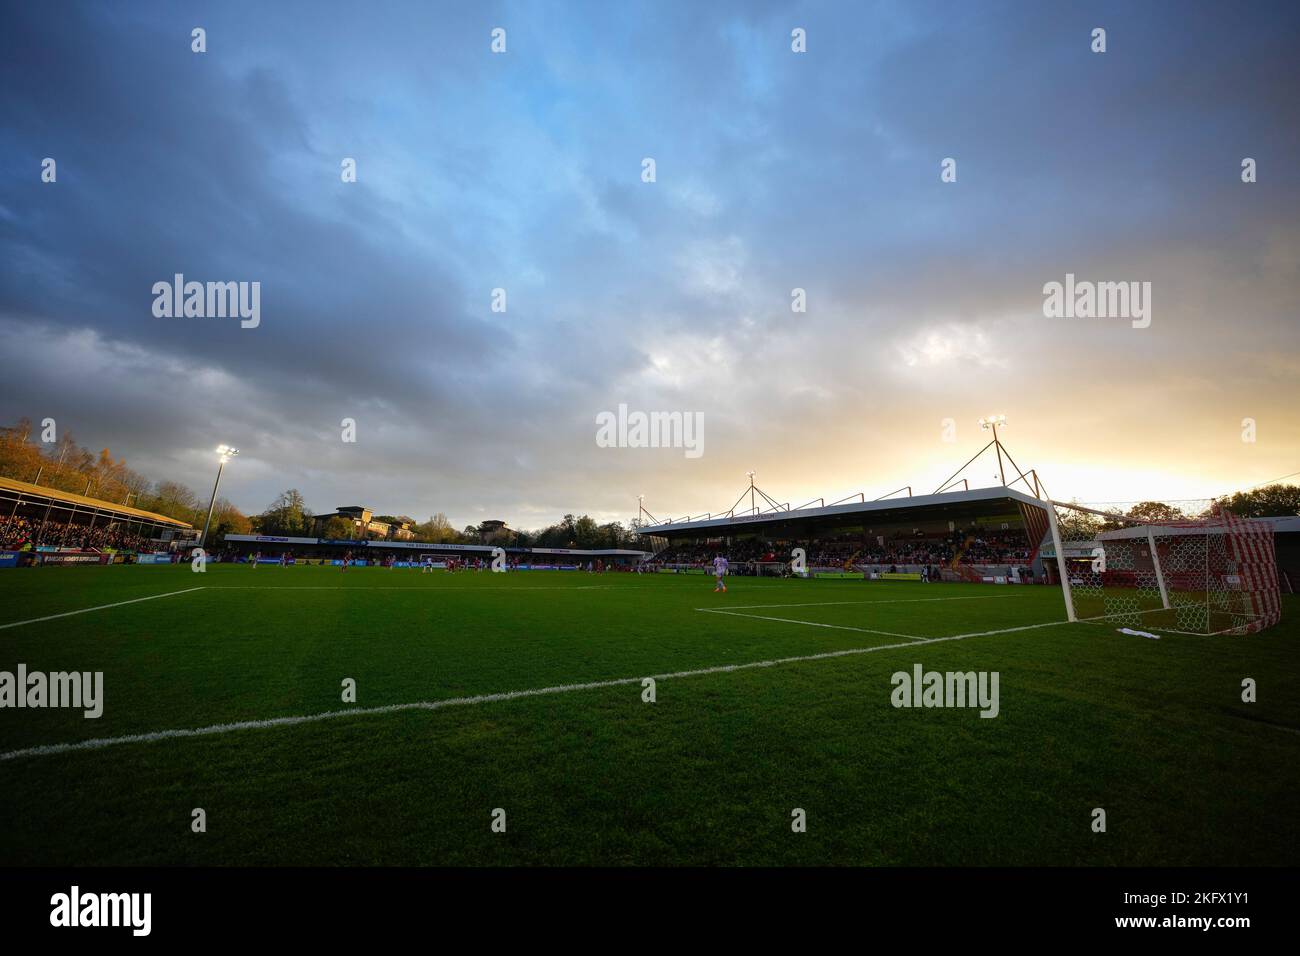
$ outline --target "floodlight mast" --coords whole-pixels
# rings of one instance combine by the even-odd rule
[[[644,493],[637,496],[638,504],[638,510],[637,525],[642,527],[643,517],[650,519],[651,525],[657,525],[661,522],[645,509],[643,503],[645,497]]]
[[[999,425],[1006,426],[1006,415],[997,415],[979,419],[979,424],[982,429],[987,430],[991,429],[993,433],[993,444],[997,454],[1002,485],[1006,486],[1005,472],[1002,460],[1002,448],[997,431]]]
[[[997,427],[1007,425],[1005,416],[1000,415],[979,419],[978,423],[983,430],[993,430],[994,437],[974,455],[959,468],[944,482],[936,489],[935,494],[942,493],[957,481],[962,472],[985,453],[990,447],[995,448],[998,458],[1000,475],[1003,486],[1007,487],[1002,456],[1006,451],[1006,457],[1020,473],[1017,480],[1024,479],[1028,487],[1028,481],[1025,473],[1020,471],[1005,448],[1001,444],[997,431]],[[966,488],[969,490],[969,481]]]
[[[239,449],[222,444],[215,450],[219,456],[219,466],[203,531],[198,543],[198,547],[205,547],[210,524],[215,505],[215,501],[224,466],[229,460],[239,454]]]

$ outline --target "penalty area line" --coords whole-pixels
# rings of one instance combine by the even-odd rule
[[[772,621],[827,628],[848,630],[894,637],[902,637],[914,643],[910,645],[887,645],[867,650],[879,650],[976,637],[998,635],[1074,623],[1083,623],[1062,620],[939,637],[926,637],[847,626],[773,617],[737,613],[723,609],[702,608],[698,610],[710,613],[727,614],[741,618]],[[833,656],[841,652],[830,652],[826,655],[813,655],[812,659],[823,656]]]
[[[832,629],[836,629],[905,639],[913,641],[920,641],[925,639],[916,636],[893,632],[851,626],[837,625],[771,616],[746,614],[727,609],[703,608],[695,609],[707,613],[728,615],[740,618],[796,624]]]
[[[0,630],[38,623],[96,611],[109,609],[131,604],[183,594],[205,589],[204,585],[181,590],[159,594],[103,605],[75,610],[22,621],[0,624]]]
[[[1019,595],[986,595],[980,596],[945,597],[877,600],[812,602],[784,604],[743,605],[731,605],[723,609],[705,608],[695,608],[702,611],[756,609],[794,607],[815,607],[845,605],[865,605],[938,602],[984,600],[1008,600]]]
[[[747,670],[869,654],[883,651],[1042,628],[1070,622],[1060,621],[1041,624],[933,638],[909,638],[909,642],[860,648],[854,648],[689,670],[446,699],[323,712],[315,714],[236,722],[189,729],[177,729],[32,747],[0,753],[0,762],[28,757],[47,756],[78,751],[101,749],[115,745],[218,735],[245,730],[290,727],[340,718],[372,716],[419,710],[428,711],[622,686],[639,685],[648,677],[659,681],[738,672]]]

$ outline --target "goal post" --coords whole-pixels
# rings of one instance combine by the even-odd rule
[[[1043,563],[1056,566],[1068,619],[1192,634],[1246,634],[1260,631],[1280,621],[1280,594],[1271,521],[1235,517],[1217,501],[1150,502],[1091,506],[1075,502],[1046,501],[1051,537],[1042,544]]]
[[[1051,538],[1066,609],[1067,619],[1071,622],[1077,621],[1070,581],[1055,505],[1049,502],[1049,506],[1045,509],[1047,513]]]

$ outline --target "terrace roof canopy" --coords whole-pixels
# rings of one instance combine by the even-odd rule
[[[51,506],[61,512],[70,511],[105,516],[113,520],[147,523],[178,530],[192,530],[192,524],[167,516],[120,504],[0,476],[0,500],[6,503]]]
[[[995,516],[1017,508],[1021,504],[1047,508],[1047,503],[1031,495],[1006,487],[991,487],[926,495],[786,510],[771,509],[755,514],[723,515],[640,526],[635,530],[639,535],[669,538],[712,536],[727,537],[736,535],[768,532],[786,526],[837,522],[859,518],[886,524],[911,520],[960,519]]]

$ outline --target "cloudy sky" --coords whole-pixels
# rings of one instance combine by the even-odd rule
[[[52,417],[87,446],[108,447],[142,473],[207,488],[221,441],[243,449],[222,490],[249,513],[296,486],[319,513],[350,502],[422,518],[441,510],[458,526],[490,517],[533,528],[570,511],[628,521],[640,492],[659,517],[726,509],[755,468],[759,484],[783,501],[934,487],[983,443],[976,419],[1003,412],[1006,440],[1022,467],[1036,467],[1055,497],[1095,501],[1197,498],[1300,470],[1300,59],[1293,48],[1300,16],[1294,3],[548,3],[2,3],[0,12],[0,419]],[[243,330],[236,318],[156,318],[152,286],[178,273],[197,281],[260,281],[261,325]],[[1151,325],[1136,329],[1128,318],[1045,318],[1043,286],[1070,273],[1080,280],[1151,282]],[[703,414],[703,450],[598,447],[596,416],[618,408]],[[57,160],[57,182],[40,181],[44,158]],[[193,27],[206,29],[206,53],[191,51]],[[807,53],[791,51],[793,29],[806,30]],[[1241,182],[1245,157],[1256,160],[1257,183]],[[357,182],[342,182],[343,159],[356,159]],[[1094,27],[1106,29],[1106,52],[1092,52]],[[991,483],[994,466],[978,466],[971,484]],[[956,160],[956,182],[940,181],[944,159]],[[792,289],[806,290],[806,312],[792,311]],[[356,420],[356,442],[342,441],[342,419]],[[506,53],[490,49],[496,27],[505,29]],[[495,288],[506,289],[506,311],[491,310]]]

